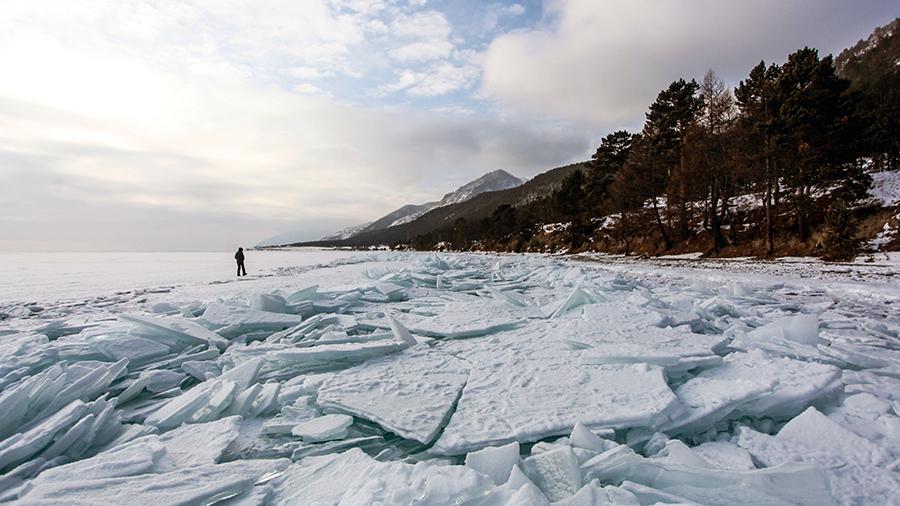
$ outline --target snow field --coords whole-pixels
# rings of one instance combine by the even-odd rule
[[[101,307],[82,306],[58,318],[12,318],[0,326],[0,502],[90,504],[128,501],[162,504],[565,504],[891,504],[900,489],[900,311],[900,288],[780,279],[777,275],[714,276],[690,269],[653,270],[562,261],[538,256],[448,255],[379,253],[341,261],[299,273],[237,284],[190,286]]]

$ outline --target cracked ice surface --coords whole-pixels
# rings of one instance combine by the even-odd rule
[[[746,272],[622,262],[584,263],[538,256],[382,253],[357,256],[235,283],[191,284],[132,292],[79,304],[32,301],[0,319],[0,502],[90,504],[130,501],[159,504],[551,504],[890,504],[900,491],[900,288],[880,282],[790,278],[782,269],[761,264]]]

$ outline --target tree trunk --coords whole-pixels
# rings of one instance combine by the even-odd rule
[[[771,257],[774,252],[774,235],[772,219],[772,183],[770,158],[767,154],[765,161],[765,188],[764,203],[766,226],[766,256]]]
[[[672,246],[672,243],[670,238],[661,219],[657,203],[656,197],[652,197],[653,208],[656,222],[659,230],[665,243],[665,249],[670,250]]]
[[[683,135],[681,141],[679,168],[679,191],[680,195],[679,212],[680,228],[683,241],[688,239],[689,231],[686,206],[687,196],[687,190],[685,154],[685,148],[684,150],[685,140]]]

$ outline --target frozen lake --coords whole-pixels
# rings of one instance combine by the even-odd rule
[[[19,258],[36,276],[16,289],[45,297],[39,304],[0,303],[0,502],[104,504],[108,503],[209,504],[227,496],[244,504],[465,504],[471,506],[577,504],[894,504],[900,488],[896,462],[900,462],[900,294],[889,259],[859,264],[826,265],[805,258],[784,262],[598,259],[519,255],[290,251],[247,254],[252,277],[235,278],[230,253],[122,254]]]
[[[232,252],[40,252],[36,253],[0,253],[0,302],[45,302],[59,300],[69,300],[101,295],[111,295],[119,291],[191,284],[205,284],[236,279],[236,267]],[[247,251],[246,266],[250,277],[271,275],[279,270],[314,265],[360,254],[356,252],[314,249]]]

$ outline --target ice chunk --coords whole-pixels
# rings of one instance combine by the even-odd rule
[[[291,461],[284,460],[248,460],[180,469],[157,474],[145,474],[121,477],[107,477],[88,479],[73,473],[65,479],[43,480],[39,477],[21,499],[26,503],[45,504],[113,504],[121,502],[123,497],[136,504],[209,504],[238,494],[250,488],[262,476],[284,468]]]
[[[625,365],[618,364],[588,365],[574,364],[568,355],[518,361],[499,361],[473,369],[454,414],[431,451],[442,454],[461,454],[481,448],[513,441],[528,442],[550,436],[570,433],[577,422],[593,426],[616,428],[650,425],[656,417],[668,409],[676,399],[666,383],[662,368],[643,364]]]
[[[606,299],[590,290],[585,288],[581,285],[577,285],[570,293],[567,297],[552,307],[552,310],[549,315],[550,318],[557,318],[569,311],[588,304],[603,303]]]
[[[208,306],[203,314],[202,319],[209,324],[212,328],[219,329],[219,333],[227,337],[233,337],[251,331],[280,331],[301,323],[302,319],[300,316],[262,311],[244,307],[227,305],[219,303],[213,303]]]
[[[663,426],[662,430],[671,433],[681,433],[701,430],[716,422],[732,415],[771,416],[789,416],[795,414],[817,398],[832,394],[840,387],[840,369],[827,365],[770,356],[762,352],[755,351],[749,354],[737,353],[729,355],[722,366],[704,371],[676,389],[676,394],[685,411]]]
[[[264,362],[262,358],[253,358],[226,371],[221,375],[220,379],[230,381],[235,383],[238,391],[244,391],[256,382],[261,368]]]
[[[672,461],[654,458],[641,458],[625,446],[620,446],[595,457],[580,467],[587,479],[596,479],[613,484],[631,481],[704,504],[756,503],[761,504],[834,504],[827,487],[826,478],[819,468],[801,465],[785,466],[749,471],[729,471],[686,465],[683,458]]]
[[[490,477],[496,485],[501,485],[505,483],[509,480],[510,473],[515,466],[519,463],[519,445],[516,441],[499,447],[489,447],[470,453],[466,456],[465,463],[466,466]]]
[[[721,359],[714,351],[722,346],[726,339],[722,336],[712,336],[649,326],[620,329],[605,329],[600,335],[589,340],[582,340],[588,348],[583,351],[580,359],[582,363],[589,364],[614,363],[630,363],[639,362],[659,365],[666,368],[667,372],[679,372],[700,367],[710,367],[721,363]]]
[[[129,384],[127,388],[120,393],[118,397],[118,403],[123,404],[141,394],[145,389],[152,392],[158,392],[178,386],[185,379],[185,375],[177,372],[164,370],[150,370],[141,372],[138,378]]]
[[[312,285],[292,293],[286,297],[286,301],[291,304],[296,304],[304,301],[308,301],[313,299],[316,295],[319,285]]]
[[[541,489],[550,501],[559,501],[575,494],[582,487],[582,479],[579,469],[577,458],[570,448],[565,447],[560,448],[526,458],[523,462],[522,469],[537,487]]]
[[[618,445],[618,443],[604,439],[600,437],[585,426],[579,422],[574,426],[570,436],[571,445],[576,448],[579,448],[601,453],[613,447]]]
[[[421,462],[415,465],[396,462],[378,462],[358,449],[354,449],[340,454],[306,458],[290,467],[272,482],[274,502],[280,504],[333,504],[356,505],[381,504],[477,504],[477,500],[486,496],[493,485],[488,478],[464,466],[439,466]]]
[[[728,356],[723,366],[703,372],[702,377],[739,381],[765,378],[776,382],[772,393],[741,405],[738,409],[739,413],[757,417],[769,416],[776,417],[794,416],[819,398],[831,395],[841,388],[841,370],[834,366],[812,362],[801,361],[782,357],[775,357],[759,351],[755,351],[748,353],[735,353]]]
[[[295,426],[291,432],[294,436],[299,436],[304,442],[319,442],[345,438],[347,434],[347,429],[353,422],[353,417],[341,414],[330,414],[303,422]]]
[[[472,503],[485,496],[493,485],[490,479],[464,466],[449,466],[431,465],[426,462],[420,462],[414,465],[397,462],[381,463],[352,484],[342,497],[341,504],[355,505],[384,504],[461,504]]]
[[[459,339],[483,336],[515,328],[525,323],[528,313],[526,309],[514,307],[489,299],[480,300],[465,300],[451,301],[435,316],[422,318],[417,321],[409,321],[408,326],[414,333],[432,337],[440,337],[452,339]]]
[[[0,472],[7,470],[16,465],[25,461],[42,451],[53,439],[56,434],[74,425],[87,410],[88,406],[83,402],[76,400],[71,402],[62,409],[24,433],[19,433],[0,442]]]
[[[622,488],[610,486],[601,486],[598,480],[594,480],[583,486],[576,494],[561,501],[555,502],[553,506],[638,506],[642,504],[633,493]]]
[[[159,441],[164,445],[167,455],[177,467],[189,467],[218,463],[226,448],[238,437],[241,421],[240,417],[234,416],[207,423],[185,425],[171,431],[159,437]]]
[[[687,433],[704,430],[714,423],[726,418],[741,406],[770,393],[775,387],[774,381],[760,377],[758,381],[750,380],[730,380],[702,377],[694,377],[674,391],[683,410],[680,414],[675,409],[669,422],[662,425],[660,429],[665,432],[675,434]]]
[[[285,313],[287,310],[287,302],[285,298],[276,294],[254,294],[250,300],[250,307],[256,310],[277,313]]]
[[[400,353],[370,361],[354,368],[341,371],[326,379],[319,390],[317,402],[323,408],[348,413],[374,422],[399,436],[426,444],[431,442],[447,419],[467,380],[469,365],[464,361],[450,355],[431,351],[415,351],[411,349]]]
[[[229,350],[232,356],[239,355],[244,351],[253,353],[258,352],[264,353],[265,361],[261,376],[270,378],[277,377],[290,377],[302,372],[306,372],[345,368],[372,358],[395,353],[411,346],[408,341],[384,340],[378,340],[370,342],[334,344],[325,344],[303,348],[276,346],[269,348],[261,346],[239,349],[232,346]]]
[[[703,443],[698,446],[691,448],[694,453],[717,468],[728,470],[752,470],[756,468],[751,455],[748,451],[728,441],[711,441]]]
[[[176,397],[146,418],[145,423],[158,427],[164,430],[173,428],[186,423],[196,423],[214,420],[230,404],[237,392],[237,384],[232,381],[214,379],[202,383]]]
[[[811,314],[801,314],[799,315],[783,318],[762,327],[756,329],[748,333],[747,337],[754,340],[763,340],[774,337],[775,338],[786,339],[797,343],[811,346],[815,346],[820,342],[819,337],[819,329],[818,316]]]
[[[181,319],[147,315],[129,314],[120,315],[121,319],[163,334],[187,345],[207,344],[224,348],[228,343],[219,335],[193,321]]]

